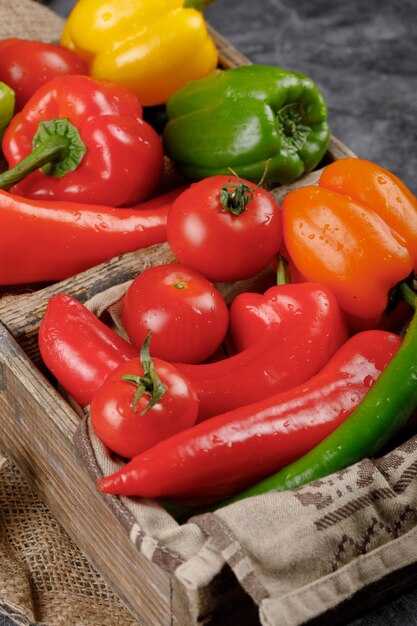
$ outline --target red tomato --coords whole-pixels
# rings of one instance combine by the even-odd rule
[[[0,80],[8,85],[15,91],[16,99],[16,111],[20,111],[37,89],[54,77],[66,74],[88,74],[87,65],[75,53],[59,45],[13,38],[0,40]]]
[[[256,274],[266,267],[272,260],[279,248],[282,240],[281,213],[279,206],[270,193],[261,188],[257,188],[250,182],[227,176],[214,176],[193,184],[177,198],[169,212],[167,226],[168,241],[177,259],[182,263],[197,270],[213,281],[233,281],[247,278]],[[247,203],[243,209],[239,202],[244,197]],[[233,208],[225,208],[227,195],[230,199],[228,203]],[[233,205],[240,205],[237,209]]]
[[[150,330],[152,334],[151,355],[173,362],[196,363],[203,361],[216,351],[225,336],[228,325],[228,312],[227,307],[221,295],[212,283],[195,271],[177,264],[167,264],[150,268],[142,272],[133,282],[126,293],[123,304],[123,323],[131,342],[139,348]]]
[[[166,390],[157,402],[150,409],[146,410],[151,398],[150,393],[146,391],[141,394],[136,404],[134,405],[138,384],[121,379],[124,375],[141,377],[144,373],[140,358],[136,358],[123,364],[111,373],[94,397],[90,406],[90,412],[93,428],[99,437],[110,449],[124,457],[131,458],[176,433],[191,426],[196,422],[198,411],[198,397],[188,381],[173,365],[158,359],[152,362],[159,378]]]

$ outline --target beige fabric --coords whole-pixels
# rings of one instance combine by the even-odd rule
[[[382,590],[387,577],[396,572],[398,587],[411,575],[406,567],[417,563],[417,436],[408,441],[380,459],[373,461],[366,459],[352,467],[292,492],[264,495],[234,504],[215,513],[196,516],[180,527],[158,504],[138,499],[109,497],[110,504],[139,550],[149,558],[172,573],[191,591],[206,587],[227,562],[240,584],[258,605],[261,623],[265,626],[295,626],[327,613],[371,584],[376,599],[378,581]],[[95,435],[87,416],[77,434],[76,446],[94,479],[114,472],[120,467]],[[103,316],[117,329],[121,326],[121,310],[123,294],[130,283],[125,283],[95,296],[86,304],[92,311]]]

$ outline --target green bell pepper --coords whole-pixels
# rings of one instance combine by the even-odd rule
[[[9,86],[2,82],[0,82],[0,140],[1,140],[5,129],[9,123],[12,118],[14,113],[15,103],[15,93]]]
[[[168,121],[163,137],[166,152],[188,178],[195,180],[218,174],[229,174],[229,167],[242,177],[256,182],[260,179],[269,160],[266,178],[267,182],[288,183],[316,167],[324,155],[330,137],[325,100],[314,82],[304,75],[269,66],[251,65],[216,72],[205,78],[190,83],[172,95],[167,104]]]

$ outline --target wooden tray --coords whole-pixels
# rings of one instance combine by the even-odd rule
[[[122,255],[78,275],[40,290],[18,295],[10,293],[0,298],[0,440],[2,449],[20,466],[29,482],[40,495],[75,542],[137,617],[140,624],[148,626],[185,626],[201,624],[253,625],[258,623],[257,611],[250,598],[241,590],[230,570],[225,568],[206,590],[190,594],[174,579],[138,552],[76,458],[72,442],[80,417],[59,394],[43,372],[37,346],[38,328],[49,298],[56,293],[67,293],[83,301],[111,286],[133,278],[144,265],[165,263],[174,259],[166,243],[148,249]],[[211,28],[210,30],[219,50],[221,67],[232,67],[251,63]],[[332,136],[325,159],[326,163],[342,158],[356,156],[345,146]],[[320,174],[320,169],[307,175],[292,185],[275,188],[272,192],[278,200],[293,188],[316,183]]]

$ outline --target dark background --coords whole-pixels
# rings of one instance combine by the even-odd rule
[[[332,133],[349,147],[359,156],[376,162],[397,174],[417,194],[417,0],[219,0],[205,11],[207,20],[224,36],[255,63],[270,64],[307,74],[316,81],[326,97]],[[417,589],[385,602],[353,622],[349,626],[417,626]],[[44,0],[48,5],[63,16],[68,15],[74,0]]]

